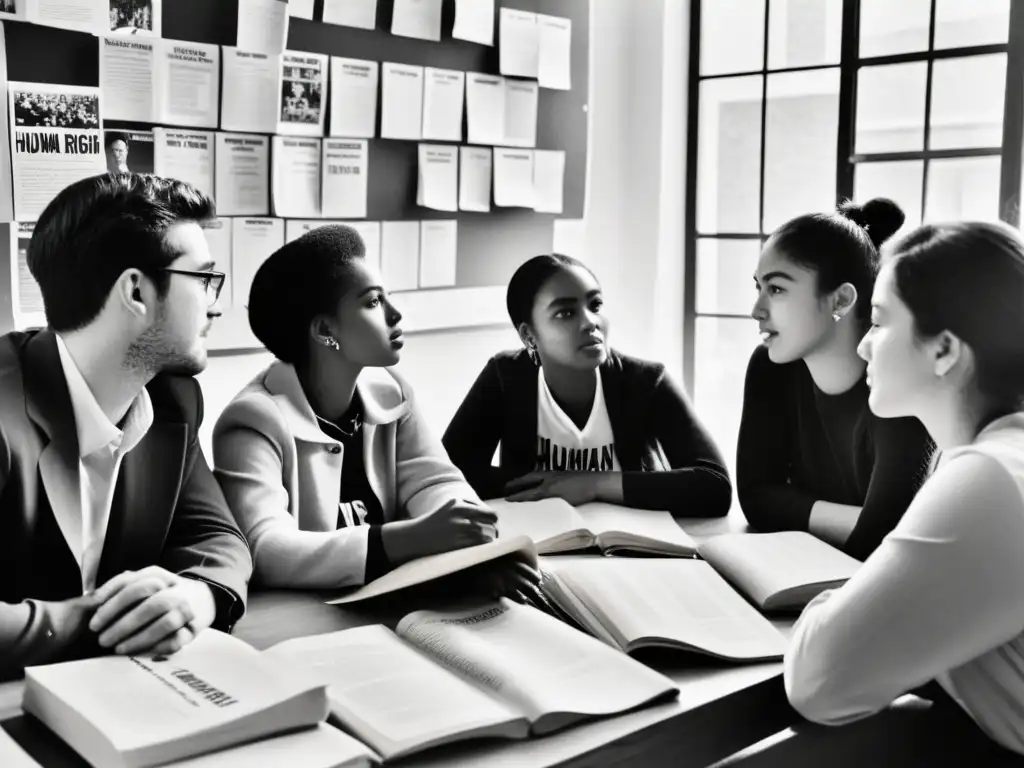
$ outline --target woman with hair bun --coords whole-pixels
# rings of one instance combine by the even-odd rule
[[[808,605],[797,624],[785,661],[785,688],[794,707],[811,720],[839,725],[879,711],[900,695],[934,679],[991,739],[1018,754],[1024,754],[1024,411],[1024,245],[1018,232],[1001,224],[957,223],[921,227],[896,244],[882,269],[873,295],[871,328],[859,347],[867,366],[871,410],[881,418],[915,417],[923,423],[941,451],[938,465],[895,528],[844,587],[823,593]]]
[[[805,530],[864,560],[904,514],[926,474],[932,445],[922,426],[913,419],[880,419],[870,414],[864,362],[857,356],[857,346],[868,327],[870,298],[878,268],[878,247],[901,227],[905,217],[895,202],[878,197],[861,206],[847,201],[835,213],[802,215],[780,226],[765,243],[754,277],[757,296],[752,312],[764,342],[752,354],[747,371],[737,457],[737,489],[741,507],[750,524],[759,531]]]

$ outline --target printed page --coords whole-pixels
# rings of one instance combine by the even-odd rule
[[[321,216],[320,202],[321,186],[321,140],[313,138],[293,138],[274,135],[272,151],[273,170],[272,177],[272,207],[274,215],[279,217],[312,218]]]
[[[441,18],[442,0],[394,0],[391,34],[396,35],[434,41],[441,41]]]
[[[414,290],[418,288],[419,242],[420,237],[418,221],[382,221],[381,274],[385,289],[391,292]]]
[[[417,205],[437,210],[454,211],[458,209],[458,148],[450,145],[428,144],[421,143],[418,148],[418,184],[416,201]]]
[[[6,768],[41,768],[40,764],[35,761],[3,728],[0,728],[0,764]]]
[[[486,145],[500,145],[505,143],[505,79],[498,76],[469,72],[466,78],[466,100],[468,140],[471,144]]]
[[[361,768],[379,762],[379,758],[365,745],[338,729],[326,724],[321,724],[313,728],[284,734],[192,758],[166,764],[161,768],[280,768],[284,766],[291,768]]]
[[[858,561],[807,532],[799,531],[786,531],[764,534],[724,534],[710,538],[701,544],[700,553],[715,569],[762,606],[775,594],[798,587],[820,584],[834,586],[852,577],[861,565]]]
[[[273,55],[281,54],[285,48],[288,32],[288,0],[239,0],[236,42],[236,47],[243,51]]]
[[[231,270],[232,266],[232,225],[233,219],[229,217],[219,217],[214,221],[203,227],[203,232],[209,248],[211,256],[215,263],[214,270],[224,272],[226,276],[217,305],[223,310],[230,309],[234,304],[232,291],[233,285]],[[248,297],[243,297],[239,302],[240,306],[246,304]]]
[[[564,538],[567,544],[582,548],[592,544],[588,523],[580,516],[575,508],[562,499],[553,497],[534,501],[512,502],[502,499],[490,499],[485,503],[498,514],[498,529],[500,537],[526,536],[533,540],[541,551],[548,551],[546,545]]]
[[[157,121],[155,97],[155,74],[156,60],[154,48],[159,46],[159,41],[109,35],[99,38],[100,62],[100,84],[105,106],[106,119],[152,123]]]
[[[784,636],[705,562],[691,559],[635,558],[573,558],[545,563],[615,638],[619,646],[626,650],[644,645],[666,645],[670,647],[690,648],[723,658],[749,661],[782,657],[786,644]]]
[[[327,92],[326,94],[328,56],[321,54],[288,51],[281,56],[280,91],[279,95],[277,133],[286,135],[309,136],[323,136],[325,123]]]
[[[624,654],[538,610],[504,600],[472,610],[444,612],[418,611],[408,615],[398,625],[397,634],[452,670],[515,705],[534,722],[551,713],[566,713],[546,727],[541,725],[536,732],[550,731],[587,715],[605,715],[629,709],[658,698],[675,688],[671,681]]]
[[[284,245],[284,220],[277,218],[235,218],[232,223],[232,263],[230,271],[233,277],[233,293],[235,303],[241,306],[247,304],[253,279],[259,267],[272,254]]]
[[[8,95],[13,134],[11,140],[15,219],[22,221],[35,221],[46,206],[62,189],[79,180],[105,172],[106,167],[101,138],[101,100],[99,88],[32,83],[10,82]]]
[[[218,213],[222,215],[266,215],[269,211],[269,142],[267,137],[248,134],[217,133],[215,144],[215,188]]]
[[[13,182],[10,148],[10,114],[8,108],[8,78],[6,54],[5,25],[0,21],[0,114],[0,161],[0,222],[8,222],[14,220]]]
[[[11,222],[8,226],[9,235],[11,239],[10,248],[12,310],[14,326],[17,330],[46,326],[47,324],[41,290],[37,282],[29,270],[27,259],[28,248],[34,229],[34,222]]]
[[[102,35],[109,31],[110,23],[108,15],[108,0],[33,0],[28,7],[29,12],[27,20],[36,24],[78,31],[96,35]],[[17,0],[22,3],[29,0]]]
[[[385,62],[382,65],[383,78],[382,97],[381,138],[420,140],[421,133],[424,67]]]
[[[214,133],[209,131],[194,131],[186,129],[173,129],[156,127],[154,131],[154,172],[158,175],[187,182],[208,195],[213,196],[215,190],[214,181],[214,150],[215,144]]]
[[[323,22],[371,30],[376,27],[376,20],[377,0],[324,0],[323,15]]]
[[[446,220],[433,219],[420,221],[420,265],[419,288],[455,287],[456,283],[457,253],[457,220]]]
[[[107,29],[110,34],[137,37],[135,38],[148,36],[158,38],[162,37],[162,8],[163,0],[109,0],[109,13]]]
[[[536,13],[502,7],[500,11],[499,26],[499,71],[503,75],[537,79],[539,72],[539,39]]]
[[[460,150],[459,165],[459,209],[480,212],[490,212],[492,181],[492,149],[484,147],[462,146]]]
[[[220,102],[220,46],[216,45],[162,39],[156,49],[157,57],[156,84],[158,121],[170,125],[180,125],[192,128],[218,128],[218,113]]]
[[[315,0],[288,0],[288,12],[291,17],[307,19],[312,21],[314,14]]]
[[[536,143],[536,134],[539,90],[536,82],[517,80],[505,80],[505,110],[504,143],[509,146],[522,147],[534,147]]]
[[[379,221],[346,221],[345,224],[355,229],[360,235],[364,243],[366,253],[365,258],[368,264],[379,271],[381,267],[381,227]]]
[[[452,37],[493,47],[494,37],[495,15],[495,5],[494,0],[456,0],[456,6]]]
[[[330,135],[354,138],[373,138],[376,134],[376,126],[379,74],[379,62],[331,56],[331,110]]]
[[[322,165],[323,169],[322,188],[323,216],[333,218],[364,218],[367,214],[368,176],[368,144],[367,140],[329,139],[323,141]]]
[[[458,142],[462,141],[462,130],[465,87],[465,73],[460,71],[425,67],[422,137],[428,139]]]
[[[563,210],[565,151],[560,151],[534,150],[533,180],[534,198],[534,210],[540,212],[561,214]]]
[[[495,697],[469,684],[397,637],[392,631],[381,625],[370,625],[352,629],[289,640],[274,646],[264,652],[267,656],[306,666],[315,678],[327,685],[332,713],[386,758],[392,758],[427,744],[441,742],[459,733],[522,719],[522,715]]]
[[[509,149],[495,146],[494,151],[493,184],[494,184],[493,195],[495,205],[505,207],[517,207],[532,208],[534,204],[533,173],[533,151],[525,149]]]
[[[616,543],[633,538],[655,542],[664,542],[681,553],[692,554],[696,552],[697,546],[693,540],[677,523],[668,511],[637,509],[600,502],[591,502],[579,506],[576,511],[595,535],[625,533],[627,537],[614,537]]]
[[[541,87],[553,89],[571,90],[571,19],[537,13],[537,19],[539,42],[538,67],[538,82]]]
[[[264,133],[275,133],[277,126],[277,118],[281,64],[281,56],[248,52],[225,45],[223,75],[224,82],[221,127],[225,130]]]

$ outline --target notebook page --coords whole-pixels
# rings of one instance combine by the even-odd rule
[[[713,537],[701,543],[700,554],[721,573],[749,595],[756,603],[761,604],[771,596],[780,591],[806,585],[846,580],[852,576],[860,565],[858,561],[814,536],[801,530],[761,534],[725,534]]]
[[[386,757],[418,744],[476,728],[510,721],[523,716],[491,696],[478,690],[411,647],[381,624],[356,628],[284,641],[263,652],[268,655],[276,655],[307,666],[327,687],[333,713],[358,734],[365,734],[368,741]]]
[[[671,681],[627,656],[541,612],[504,599],[473,611],[451,612],[418,611],[404,618],[398,628],[398,633],[439,660],[514,703],[534,721],[548,713],[562,712],[589,715],[609,714],[637,706],[675,689]]]
[[[575,508],[579,515],[594,534],[620,532],[668,543],[691,552],[696,552],[696,545],[692,538],[679,526],[668,511],[637,509],[600,502],[590,502]]]
[[[564,534],[587,529],[587,525],[573,506],[559,498],[548,498],[535,501],[519,502],[512,502],[502,499],[489,500],[484,502],[498,514],[498,529],[500,538],[524,535],[530,538],[539,545],[546,541],[558,538]]]
[[[564,563],[546,564],[579,599],[587,605],[599,620],[629,642],[642,638],[661,638],[686,644],[718,656],[748,660],[779,657],[785,652],[786,639],[754,608],[705,562],[696,560],[602,558],[590,560],[576,559]]]

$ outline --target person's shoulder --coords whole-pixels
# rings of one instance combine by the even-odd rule
[[[488,361],[487,365],[492,366],[503,372],[523,369],[528,370],[536,367],[530,358],[525,348],[520,347],[516,349],[503,350],[491,356]]]
[[[167,421],[175,422],[184,421],[193,429],[197,429],[202,416],[204,404],[202,390],[197,380],[191,376],[166,373],[156,375],[146,386],[153,406],[154,422]]]
[[[274,364],[258,374],[235,395],[218,417],[214,431],[215,436],[229,427],[245,427],[258,429],[262,431],[274,431],[274,425],[284,429],[285,420],[266,384],[266,379]]]
[[[653,379],[659,379],[665,374],[666,368],[662,363],[625,354],[613,348],[609,348],[607,359],[604,365],[620,371],[625,375],[634,376],[640,376]]]

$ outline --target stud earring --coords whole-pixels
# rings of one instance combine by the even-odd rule
[[[833,312],[832,314],[832,318],[835,323],[838,323],[842,318],[842,316],[837,312]]]
[[[529,357],[534,364],[534,365],[539,367],[540,364],[535,345],[527,345],[526,349]]]
[[[328,336],[322,338],[321,343],[326,347],[331,348],[335,350],[339,350],[340,346],[338,342],[332,337]]]

